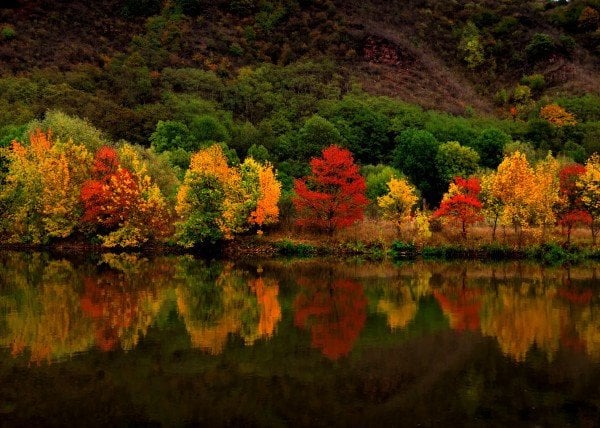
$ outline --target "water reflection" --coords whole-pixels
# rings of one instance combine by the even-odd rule
[[[294,302],[295,315],[294,322],[296,326],[309,329],[311,333],[311,343],[313,347],[321,350],[324,355],[331,359],[336,359],[349,353],[354,343],[364,326],[367,313],[367,300],[364,294],[362,285],[354,281],[336,279],[330,274],[328,279],[310,279],[302,277],[298,280],[301,289]]]
[[[1,253],[0,258],[0,348],[7,348],[13,356],[36,364],[59,361],[76,354],[94,350],[102,352],[136,349],[153,328],[159,330],[169,323],[180,323],[190,347],[212,355],[222,354],[230,346],[247,347],[274,340],[282,323],[289,327],[282,333],[297,347],[304,343],[332,361],[348,356],[354,349],[378,343],[400,342],[405,331],[424,336],[428,330],[424,326],[438,314],[446,320],[440,327],[494,338],[502,352],[516,361],[525,361],[533,348],[550,359],[562,348],[587,355],[600,362],[600,304],[595,267],[549,270],[533,265],[438,264],[416,263],[398,267],[386,264],[345,265],[314,261],[289,262],[267,261],[258,271],[254,265],[243,267],[230,263],[201,261],[188,256],[147,258],[129,254],[119,255],[106,254],[91,262],[53,260],[44,254]],[[376,326],[385,321],[385,330]]]

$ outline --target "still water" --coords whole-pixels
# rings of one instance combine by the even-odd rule
[[[505,426],[509,424],[551,426],[592,426],[600,424],[600,284],[597,265],[547,269],[533,264],[431,263],[420,262],[401,265],[377,263],[272,260],[238,263],[199,260],[189,256],[148,258],[129,254],[88,256],[85,260],[0,252],[0,425],[5,426],[224,426]]]

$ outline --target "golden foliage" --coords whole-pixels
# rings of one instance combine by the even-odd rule
[[[553,124],[559,127],[566,126],[572,126],[578,124],[573,114],[569,113],[562,107],[556,104],[550,104],[543,107],[540,111],[540,118],[544,119]]]

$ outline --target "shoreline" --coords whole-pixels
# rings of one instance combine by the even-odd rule
[[[287,238],[277,240],[259,239],[253,236],[247,236],[209,246],[187,248],[175,245],[159,244],[151,244],[137,247],[117,248],[109,248],[83,241],[71,241],[46,244],[32,244],[0,243],[0,251],[35,252],[46,252],[51,254],[67,256],[80,256],[109,253],[133,253],[151,256],[172,255],[191,255],[204,258],[217,258],[233,260],[255,258],[316,258],[323,257],[344,259],[349,258],[357,258],[374,261],[390,260],[396,262],[419,260],[463,260],[491,262],[502,261],[525,260],[535,261],[544,264],[573,264],[585,261],[600,261],[600,247],[561,246],[555,243],[540,244],[524,246],[520,248],[500,243],[496,243],[468,246],[461,244],[448,244],[418,247],[411,243],[395,241],[387,248],[382,244],[347,241],[312,243],[308,244],[301,241]]]

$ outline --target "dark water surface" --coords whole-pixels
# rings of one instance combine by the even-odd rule
[[[252,263],[207,262],[187,256],[148,258],[127,254],[90,256],[85,260],[56,259],[45,254],[0,253],[0,425],[5,426],[438,426],[596,426],[600,424],[600,286],[598,265],[548,269],[532,264],[414,263],[404,265],[310,261],[267,261]]]

